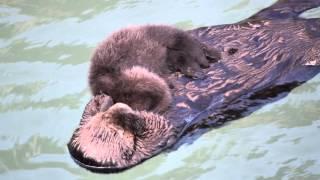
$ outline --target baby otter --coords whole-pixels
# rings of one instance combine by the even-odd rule
[[[110,172],[123,170],[157,154],[160,149],[172,145],[178,137],[179,131],[173,126],[169,120],[158,114],[145,111],[135,111],[127,105],[122,103],[117,103],[113,105],[112,99],[106,95],[96,95],[87,105],[84,112],[80,127],[76,130],[68,144],[69,151],[78,164],[92,170],[97,171],[106,169]],[[111,107],[106,110],[103,108],[106,106]]]
[[[209,60],[220,58],[220,54],[214,49],[208,47],[186,32],[169,26],[159,25],[144,25],[146,26],[131,27],[123,29],[114,33],[97,47],[92,57],[89,75],[89,82],[93,95],[104,93],[112,97],[115,102],[121,102],[129,105],[132,109],[139,110],[146,110],[156,112],[160,112],[165,110],[170,102],[171,98],[167,77],[173,72],[179,71],[188,77],[199,78],[203,76],[201,69],[209,67]]]

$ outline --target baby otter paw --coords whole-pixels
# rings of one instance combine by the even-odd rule
[[[184,69],[181,69],[181,71],[184,75],[193,79],[203,79],[205,77],[205,73],[201,71],[201,69],[196,68],[196,71],[195,69],[191,67],[188,67]]]
[[[106,110],[111,106],[113,105],[113,101],[111,97],[104,94],[100,94],[102,95],[97,95],[92,98],[88,103],[85,108],[84,112],[82,116],[83,119],[94,116],[96,113],[101,112]]]
[[[113,105],[113,101],[111,97],[106,95],[103,95],[103,97],[99,98],[100,110],[100,112],[103,112],[107,110]]]
[[[116,125],[121,127],[122,128],[126,131],[128,131],[133,134],[139,136],[143,134],[145,130],[145,121],[137,112],[132,110],[129,106],[123,103],[117,103],[112,106],[106,111],[107,116],[111,119],[111,123],[116,124]]]

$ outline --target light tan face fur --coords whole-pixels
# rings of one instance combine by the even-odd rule
[[[78,128],[69,143],[69,147],[71,153],[83,156],[78,160],[84,162],[93,166],[109,168],[113,170],[117,169],[119,170],[130,167],[139,163],[146,159],[151,157],[172,144],[177,139],[178,133],[176,129],[172,126],[168,120],[159,115],[143,111],[134,111],[127,105],[121,103],[117,103],[105,112],[100,112],[95,115],[89,120]],[[140,126],[140,123],[143,131],[134,129]],[[137,135],[136,131],[141,131]]]

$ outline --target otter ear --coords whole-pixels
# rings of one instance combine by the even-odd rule
[[[207,45],[202,43],[202,49],[204,53],[204,54],[208,60],[212,63],[216,62],[221,59],[221,52],[218,50],[212,47],[207,46]]]

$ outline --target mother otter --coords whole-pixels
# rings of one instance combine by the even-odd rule
[[[106,108],[109,114],[115,109],[124,110],[126,115],[135,119],[137,112],[122,104],[113,104],[109,98],[103,95],[94,97],[86,107],[85,116],[76,132],[71,141],[77,137],[90,137],[89,141],[83,141],[82,147],[90,146],[90,153],[86,154],[78,149],[70,142],[68,147],[72,156],[78,164],[91,170],[102,172],[111,172],[128,168],[137,164],[157,154],[177,141],[182,133],[189,132],[194,129],[211,126],[246,115],[259,106],[281,97],[293,88],[313,77],[320,71],[320,19],[302,19],[298,17],[301,12],[320,5],[320,1],[281,0],[271,7],[263,10],[245,21],[234,24],[199,28],[189,32],[208,45],[219,49],[224,52],[223,60],[218,63],[212,64],[210,68],[204,70],[207,75],[204,79],[193,80],[183,77],[174,77],[178,84],[173,91],[173,106],[164,114],[164,118],[152,121],[142,118],[131,122],[139,122],[144,126],[137,126],[133,124],[124,124],[119,121],[110,123],[116,124],[110,128],[104,124],[100,127],[105,127],[103,133],[107,129],[109,134],[116,133],[116,137],[122,143],[112,142],[104,146],[103,142],[111,136],[96,131],[88,136],[81,134],[81,128],[96,128],[92,125],[96,116],[100,119],[105,118],[108,123],[111,117],[102,117]],[[133,129],[147,126],[152,128],[136,129],[135,133],[128,134],[122,129]],[[163,134],[157,136],[157,132],[166,132]],[[151,126],[152,123],[159,124],[164,124]],[[137,159],[131,158],[136,155]],[[118,149],[122,151],[113,151]],[[168,133],[171,137],[166,136]]]

